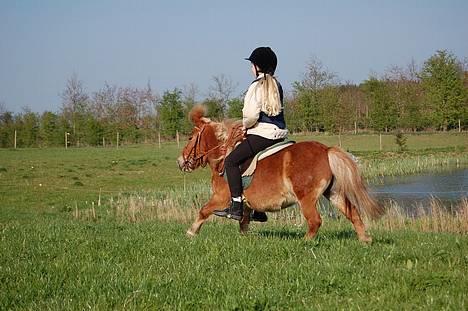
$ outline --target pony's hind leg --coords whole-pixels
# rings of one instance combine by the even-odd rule
[[[363,223],[358,210],[344,195],[336,193],[332,193],[329,198],[333,205],[334,205],[345,215],[347,219],[351,221],[356,232],[359,240],[363,242],[370,243],[372,242],[372,238],[366,233],[364,223]]]
[[[199,233],[201,227],[213,212],[215,210],[221,208],[219,207],[227,206],[230,198],[224,198],[220,196],[213,196],[200,210],[197,217],[195,221],[187,231],[186,234],[189,237],[193,237]]]
[[[300,207],[303,215],[308,223],[308,230],[305,235],[305,239],[311,239],[315,237],[320,227],[322,222],[321,217],[317,209],[317,205],[318,197],[315,193],[310,193],[305,196],[299,200]]]

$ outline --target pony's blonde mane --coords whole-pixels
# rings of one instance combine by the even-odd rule
[[[226,141],[229,137],[231,132],[240,130],[242,126],[242,122],[239,120],[226,119],[220,122],[213,122],[213,126],[215,130],[215,134],[218,140],[221,142],[225,143]]]
[[[189,114],[189,118],[194,125],[198,126],[202,123],[209,124],[213,127],[214,131],[216,137],[219,142],[225,143],[229,137],[231,132],[240,130],[242,126],[242,122],[239,120],[226,119],[221,121],[214,121],[206,117],[207,109],[204,105],[199,104],[194,106],[191,110]]]

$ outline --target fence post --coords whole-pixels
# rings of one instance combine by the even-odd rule
[[[117,132],[117,141],[116,146],[118,150],[119,147],[119,132]]]
[[[69,148],[68,147],[68,136],[71,134],[67,132],[66,131],[64,135],[65,137],[65,149]]]
[[[382,135],[383,134],[379,133],[379,150],[382,151]]]
[[[158,146],[160,150],[161,148],[161,135],[159,131],[158,133]]]
[[[18,148],[17,147],[17,130],[15,130],[14,133],[14,149]]]
[[[176,139],[178,148],[180,148],[180,146],[179,133],[177,129],[176,134]]]

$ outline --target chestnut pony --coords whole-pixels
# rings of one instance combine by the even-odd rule
[[[364,242],[371,242],[371,237],[367,235],[360,214],[360,210],[372,219],[383,215],[383,208],[369,195],[356,164],[347,153],[336,147],[328,147],[313,140],[294,144],[258,162],[257,167],[250,185],[243,193],[249,205],[244,210],[244,215],[240,222],[241,233],[248,231],[251,210],[274,212],[298,203],[309,227],[305,239],[314,238],[322,222],[316,205],[319,198],[322,194],[334,204],[352,223],[359,239]],[[193,133],[177,161],[180,169],[184,171],[191,171],[201,166],[209,165],[211,172],[212,197],[200,210],[197,218],[187,232],[187,236],[194,236],[214,210],[226,208],[230,201],[230,193],[227,182],[220,174],[223,170],[224,159],[237,142],[244,138],[240,122],[216,122],[204,117],[204,106],[195,106],[189,114],[194,126]]]

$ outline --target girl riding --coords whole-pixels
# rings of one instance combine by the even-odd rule
[[[237,220],[241,220],[243,215],[242,188],[242,182],[240,169],[239,165],[259,152],[277,143],[282,141],[287,137],[288,131],[285,124],[283,101],[283,91],[281,85],[274,76],[277,65],[277,57],[270,47],[257,47],[246,60],[250,61],[255,79],[249,87],[244,99],[243,114],[243,128],[246,133],[246,139],[241,142],[225,159],[225,166],[231,197],[231,203],[229,207],[223,210],[215,210],[214,214],[221,217],[225,217]],[[254,212],[252,215],[252,220],[263,222],[267,220],[266,214],[261,212]]]

